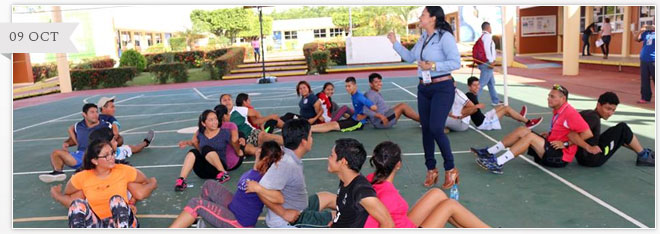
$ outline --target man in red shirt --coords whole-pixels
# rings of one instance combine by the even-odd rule
[[[519,127],[511,133],[506,136],[495,145],[489,148],[477,149],[471,148],[471,151],[479,156],[476,160],[477,164],[493,173],[502,174],[502,165],[527,150],[529,155],[533,156],[536,162],[542,165],[552,167],[563,167],[574,160],[577,149],[577,144],[569,144],[569,142],[579,142],[592,137],[593,135],[588,125],[581,116],[567,101],[568,95],[568,91],[565,87],[555,84],[548,95],[548,107],[553,108],[553,117],[550,126],[550,132],[538,134],[530,130],[526,127]],[[598,153],[602,150],[595,146],[584,149],[591,153]],[[502,150],[507,151],[498,157],[494,155]],[[579,133],[568,136],[572,132]],[[506,150],[506,146],[511,148]]]

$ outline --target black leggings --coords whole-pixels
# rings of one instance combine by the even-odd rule
[[[588,55],[592,54],[590,53],[590,49],[589,36],[587,35],[583,35],[582,38],[583,45],[582,50],[582,55],[585,55],[585,47],[586,49],[586,54]]]
[[[216,151],[216,150],[209,146],[204,146],[201,152],[196,149],[192,149],[189,151],[195,155],[195,161],[193,166],[193,170],[197,176],[203,179],[215,179],[219,171],[211,164],[206,160],[206,155],[212,152],[216,152],[218,154],[223,167],[227,171],[228,171],[226,163],[226,159],[223,158],[221,154]]]
[[[600,135],[598,145],[601,149],[602,152],[598,154],[591,154],[579,147],[576,157],[579,165],[591,167],[597,167],[603,165],[621,146],[630,144],[634,136],[632,131],[627,124],[622,122],[608,129]]]
[[[602,41],[604,42],[601,48],[602,51],[605,56],[608,56],[609,52],[609,45],[611,40],[611,36],[609,35],[605,36],[602,36]]]

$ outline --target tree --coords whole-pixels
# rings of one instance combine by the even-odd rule
[[[336,26],[340,27],[344,29],[344,31],[350,30],[348,9],[345,11],[332,13],[332,23]],[[368,17],[367,19],[359,8],[355,8],[351,10],[353,27],[356,28],[368,24]]]
[[[405,35],[408,35],[408,20],[411,15],[411,13],[416,9],[420,7],[418,6],[393,6],[392,9],[395,14],[400,17],[405,24]]]
[[[183,31],[179,32],[180,37],[185,38],[185,42],[188,47],[188,51],[193,50],[196,42],[198,42],[196,41],[205,37],[203,34],[201,34],[199,30],[195,28],[192,29],[187,29]]]
[[[249,26],[247,30],[242,31],[238,33],[237,37],[247,38],[251,38],[255,37],[258,38],[260,34],[260,26],[259,21],[258,10],[256,13],[253,11],[249,11],[247,21],[249,22]],[[273,16],[263,15],[262,19],[263,21],[263,32],[264,36],[272,34],[272,30]]]
[[[216,35],[217,36],[222,36],[230,38],[233,43],[239,32],[248,30],[250,26],[250,21],[246,20],[249,16],[249,10],[241,8],[228,8],[226,9],[219,9],[211,11],[199,10],[195,10],[191,13],[190,17],[193,22],[193,25]]]

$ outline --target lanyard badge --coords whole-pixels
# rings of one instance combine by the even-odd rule
[[[423,70],[422,73],[422,82],[425,84],[430,84],[432,81],[430,70]],[[422,47],[420,51],[420,61],[424,61],[423,56],[423,52],[425,48],[427,45],[436,34],[437,33],[432,33],[434,34],[430,37],[424,42]]]

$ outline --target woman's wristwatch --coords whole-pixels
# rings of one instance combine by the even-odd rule
[[[435,62],[431,62],[432,64],[431,69],[432,71],[436,71],[436,63]]]
[[[565,142],[563,143],[564,147],[568,147],[569,146],[569,142]]]

